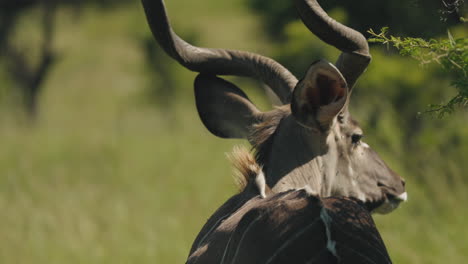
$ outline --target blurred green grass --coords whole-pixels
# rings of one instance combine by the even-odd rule
[[[89,7],[82,11],[78,20],[69,9],[60,9],[56,46],[61,58],[47,81],[41,98],[39,119],[32,125],[20,117],[13,107],[3,104],[0,116],[0,263],[184,263],[191,244],[204,222],[219,205],[236,191],[229,164],[224,155],[236,144],[246,144],[242,141],[219,139],[209,134],[198,119],[193,99],[192,84],[195,74],[181,68],[177,79],[178,97],[169,111],[142,102],[148,83],[138,39],[149,34],[141,6],[137,2],[111,11],[104,11]],[[374,217],[395,263],[463,263],[468,256],[467,231],[464,220],[468,215],[463,203],[467,202],[466,186],[462,184],[446,185],[442,179],[424,187],[398,164],[398,158],[376,148],[407,179],[409,202],[390,215]],[[183,35],[195,31],[199,45],[245,49],[267,54],[270,50],[254,15],[247,12],[240,0],[221,2],[212,0],[194,1],[166,1],[174,27]],[[34,38],[34,11],[17,37],[19,42]],[[244,82],[255,101],[263,100],[249,82]],[[2,76],[0,84],[8,85],[7,79]],[[367,135],[371,143],[374,135]]]

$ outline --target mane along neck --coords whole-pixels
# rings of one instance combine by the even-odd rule
[[[315,192],[323,196],[329,196],[331,193],[331,186],[336,174],[336,148],[332,145],[335,144],[332,136],[300,126],[295,120],[293,116],[283,108],[276,110],[276,113],[272,114],[273,118],[257,126],[252,134],[251,141],[254,147],[256,162],[262,166],[266,179],[266,184],[274,192],[279,192],[294,189],[303,188],[308,186]]]

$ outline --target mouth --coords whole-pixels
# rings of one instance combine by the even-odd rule
[[[407,200],[407,192],[405,192],[395,197],[395,199],[400,200],[402,202],[406,202]]]
[[[386,198],[380,205],[376,207],[371,210],[372,213],[387,214],[391,212],[397,208],[402,202],[406,202],[408,198],[408,196],[406,192],[403,193],[396,196],[394,195],[388,194]]]

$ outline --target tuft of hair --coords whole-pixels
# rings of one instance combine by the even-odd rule
[[[242,146],[235,146],[232,152],[227,155],[229,159],[233,165],[235,169],[234,174],[234,179],[238,188],[240,192],[244,190],[251,181],[255,181],[257,176],[262,173],[262,169],[256,161],[254,156],[246,147]]]

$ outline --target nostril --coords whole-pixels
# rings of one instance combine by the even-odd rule
[[[401,181],[404,188],[406,186],[406,182],[403,178]]]

